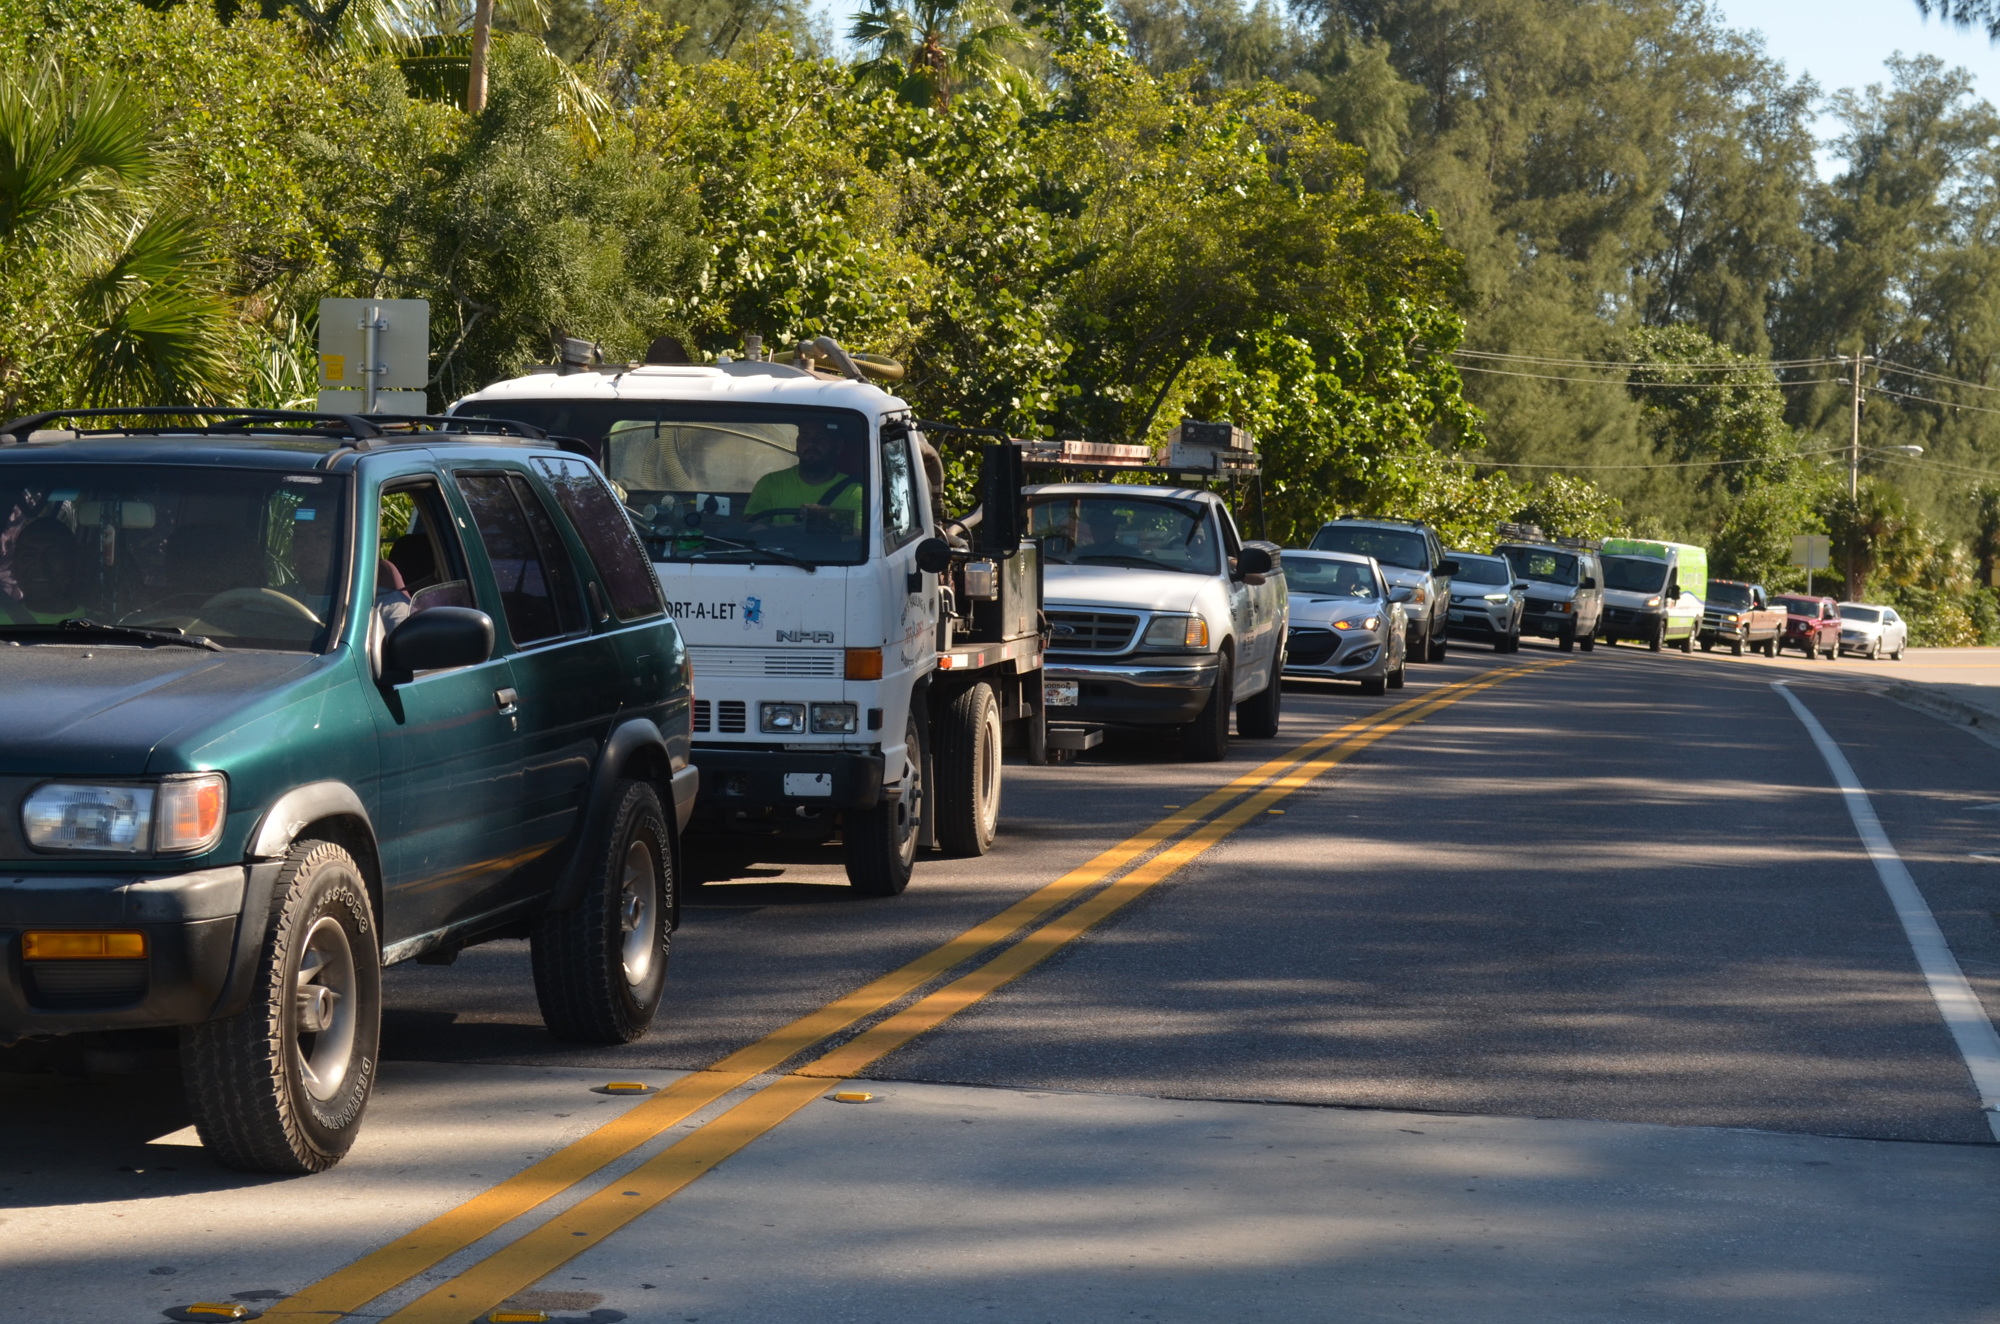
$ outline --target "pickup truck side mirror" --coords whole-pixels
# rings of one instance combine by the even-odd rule
[[[1582,578],[1580,587],[1584,589],[1594,589],[1598,586],[1595,577],[1586,575]]]
[[[474,665],[487,661],[492,655],[495,639],[494,622],[485,612],[465,607],[439,606],[410,616],[387,635],[382,644],[384,678],[392,684],[407,683],[416,672]]]
[[[941,573],[949,568],[951,559],[949,544],[943,538],[929,537],[920,542],[915,549],[915,565],[920,572],[935,574]]]
[[[1448,577],[1454,577],[1460,573],[1460,565],[1456,560],[1447,558],[1441,561],[1438,565],[1436,573]]]
[[[1245,545],[1240,549],[1236,558],[1236,576],[1243,579],[1253,575],[1268,575],[1274,568],[1274,560],[1268,551],[1260,547]]]

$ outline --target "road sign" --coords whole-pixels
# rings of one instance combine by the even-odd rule
[[[419,396],[415,409],[408,408],[409,395],[395,401],[379,398],[388,391],[421,392],[429,378],[429,305],[427,300],[330,298],[319,301],[320,408],[326,412],[424,412],[424,402]]]
[[[1810,570],[1824,569],[1830,566],[1830,539],[1824,535],[1795,535],[1792,539],[1792,551],[1790,565]]]

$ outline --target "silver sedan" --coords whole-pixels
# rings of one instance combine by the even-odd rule
[[[1885,654],[1893,660],[1901,660],[1908,643],[1908,625],[1893,608],[1883,605],[1843,602],[1837,605],[1841,622],[1839,652],[1862,655],[1877,660]]]
[[[1401,604],[1391,600],[1391,591],[1377,562],[1370,557],[1345,553],[1285,550],[1280,563],[1290,595],[1290,622],[1284,671],[1285,678],[1358,680],[1364,694],[1379,695],[1404,684],[1406,647],[1405,614]]]

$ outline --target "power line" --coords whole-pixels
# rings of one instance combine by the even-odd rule
[[[1877,367],[1894,373],[1959,386],[1969,389],[1995,393],[2000,393],[2000,388],[1966,380],[1946,376],[1925,370],[1908,367],[1877,359]]]
[[[1608,378],[1584,378],[1481,367],[1469,364],[1458,364],[1458,371],[1584,384],[1615,386],[1628,389],[1742,389],[1766,386],[1787,387],[1822,384],[1845,384],[1842,379],[1810,379],[1799,381],[1751,382],[1686,382],[1631,381]],[[1637,365],[1606,365],[1618,366],[1629,372]]]
[[[2000,414],[2000,409],[1962,404],[1893,390],[1879,385],[1868,389],[1873,393],[1887,395],[1946,408],[1993,414]]]
[[[1771,456],[1749,458],[1620,464],[1579,464],[1517,462],[1445,456],[1438,457],[1449,463],[1504,468],[1567,470],[1576,469],[1601,470],[1644,470],[1723,466],[1780,462],[1791,459],[1846,452],[1848,447],[1844,445],[1816,450],[1785,453]]]
[[[2000,470],[1978,469],[1922,457],[1864,447],[1875,459],[1893,461],[1991,480],[2000,480]]]
[[[1676,362],[1651,363],[1538,356],[1461,349],[1453,351],[1454,356],[1509,362],[1576,368],[1593,367],[1630,371],[1645,368],[1669,368],[1711,371],[1776,369],[1782,368],[1820,366],[1841,362],[1842,358],[1826,356],[1786,360],[1748,360],[1682,363]]]

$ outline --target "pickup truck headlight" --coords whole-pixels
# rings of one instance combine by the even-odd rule
[[[1740,618],[1738,614],[1728,614],[1722,617],[1724,622],[1732,624],[1738,622]]]
[[[1145,631],[1142,642],[1146,647],[1203,650],[1209,648],[1209,631],[1205,620],[1197,616],[1156,615]]]
[[[226,781],[219,773],[206,773],[147,785],[129,784],[50,783],[35,789],[22,804],[22,825],[28,845],[37,850],[135,854],[156,853],[199,853],[213,846],[221,834],[226,811]]]
[[[1407,601],[1408,605],[1423,605],[1427,599],[1427,589],[1420,585],[1413,588]]]

